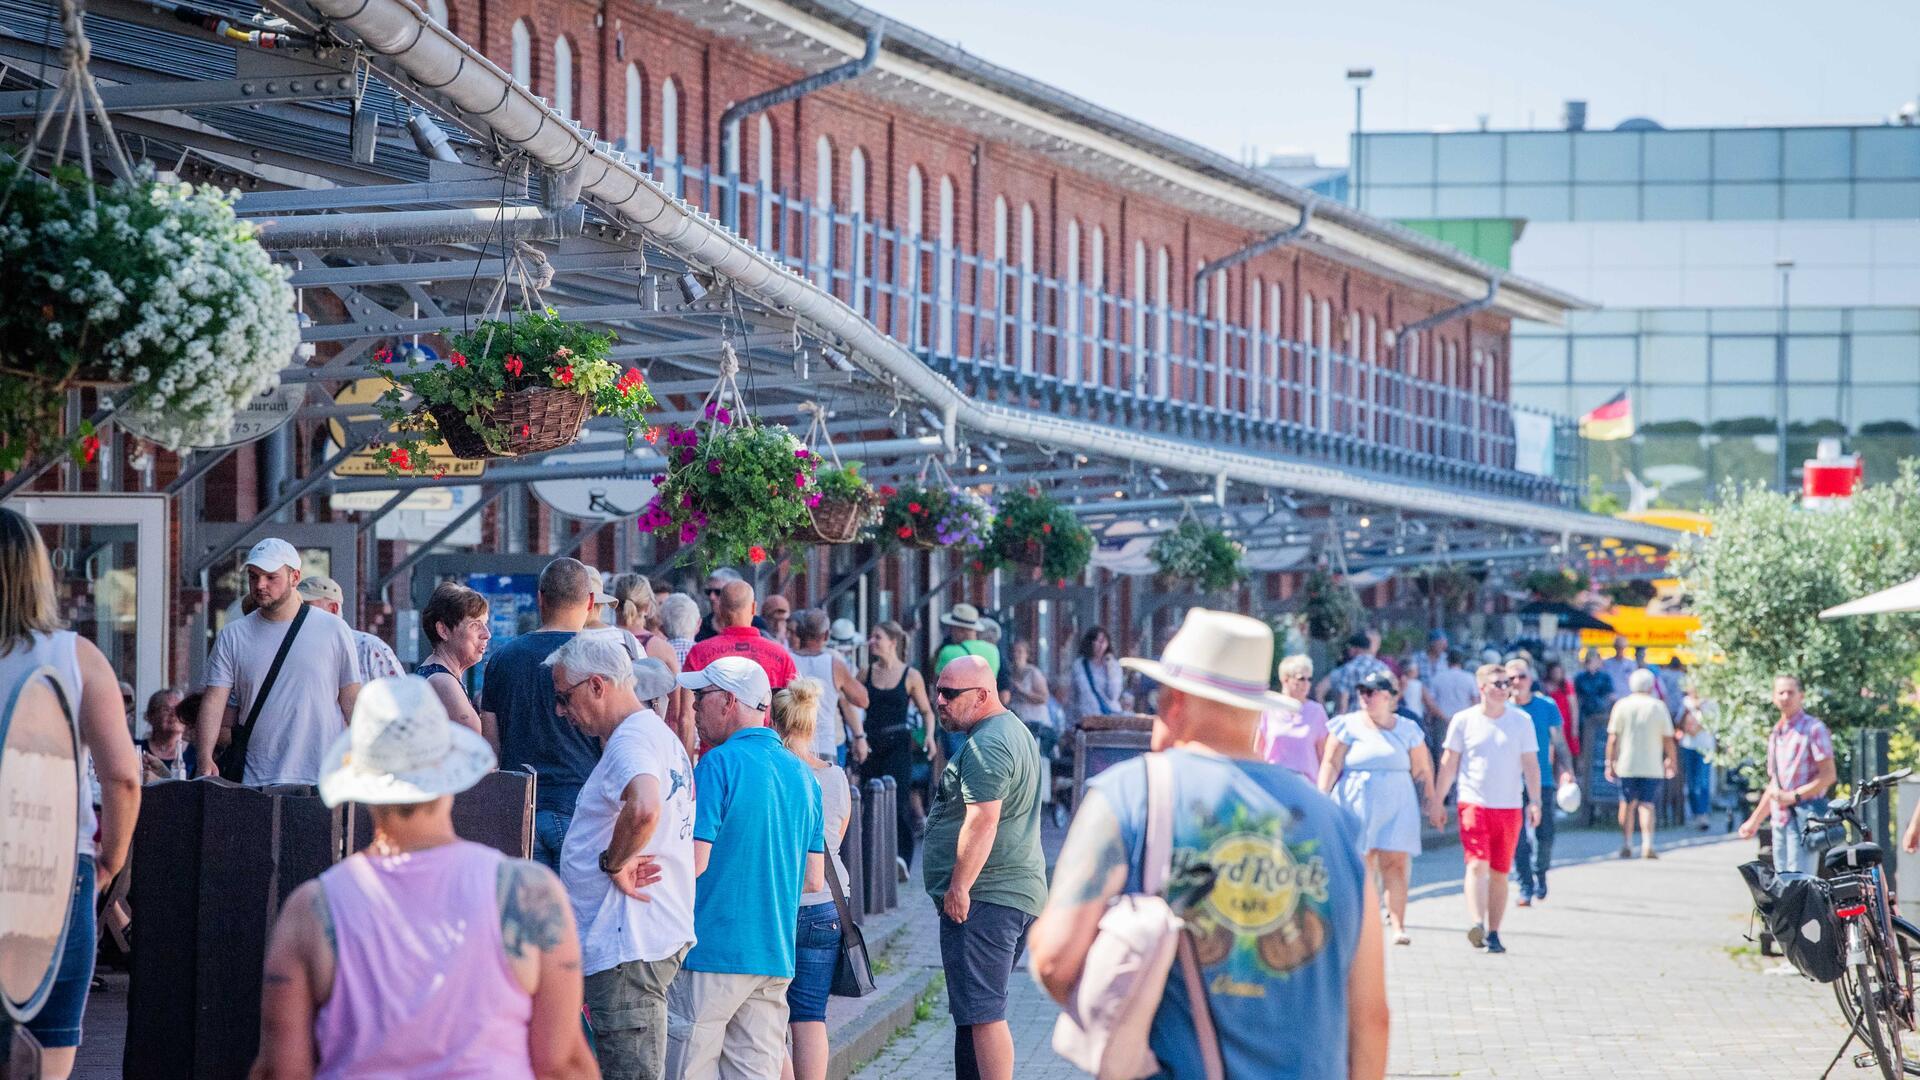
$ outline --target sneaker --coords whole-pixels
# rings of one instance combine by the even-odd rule
[[[1533,897],[1534,902],[1544,902],[1548,894],[1545,882],[1542,880],[1539,885],[1537,890]]]
[[[1532,906],[1532,897],[1523,893],[1516,901],[1516,907],[1525,908]]]
[[[1411,944],[1411,937],[1405,931],[1394,934],[1393,940],[1393,944],[1397,946],[1407,946]]]
[[[1485,951],[1490,954],[1502,954],[1506,952],[1497,932],[1491,932],[1486,935]]]
[[[1472,946],[1477,949],[1484,948],[1487,941],[1487,933],[1483,924],[1475,923],[1466,933],[1467,938]]]
[[[1642,850],[1641,857],[1645,859],[1652,860],[1658,859],[1658,854],[1650,847]]]
[[[910,880],[910,868],[904,857],[896,856],[897,881],[904,884]]]
[[[1618,853],[1618,858],[1624,860],[1633,858],[1634,854],[1632,848],[1624,844]]]

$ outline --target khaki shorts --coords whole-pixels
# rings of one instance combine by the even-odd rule
[[[699,1080],[717,1076],[723,1080],[767,1080],[781,1076],[788,1026],[787,988],[791,978],[691,971],[681,969],[668,991],[668,1033],[667,1076]]]

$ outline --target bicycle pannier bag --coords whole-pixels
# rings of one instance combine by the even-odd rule
[[[1779,895],[1766,915],[1768,928],[1786,957],[1799,972],[1816,982],[1827,983],[1838,979],[1843,972],[1845,960],[1842,923],[1834,913],[1826,883],[1818,879],[1796,877],[1779,881]]]

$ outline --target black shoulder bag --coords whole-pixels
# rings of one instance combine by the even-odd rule
[[[824,855],[826,874],[841,925],[841,941],[830,992],[832,996],[859,998],[873,993],[876,988],[863,931],[853,922],[831,851]]]
[[[254,698],[245,721],[233,728],[228,746],[218,754],[216,763],[221,777],[236,783],[243,782],[246,761],[251,732],[265,702],[276,682],[284,662],[309,610],[309,605],[303,602],[293,619]]]

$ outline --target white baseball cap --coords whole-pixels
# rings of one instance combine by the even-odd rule
[[[737,699],[750,708],[761,709],[768,707],[771,696],[770,681],[766,672],[757,661],[741,656],[724,656],[712,661],[700,670],[679,673],[676,684],[683,689],[696,690],[712,687],[734,694]]]
[[[256,567],[267,573],[271,573],[283,567],[299,570],[302,564],[299,552],[293,545],[282,539],[269,537],[260,541],[253,546],[248,555],[246,565]]]
[[[421,803],[469,789],[496,766],[496,757],[482,736],[468,728],[451,722],[438,696],[424,679],[412,675],[374,679],[358,695],[349,729],[337,737],[324,756],[318,790],[328,808],[347,802],[376,805]]]
[[[1582,790],[1576,781],[1569,777],[1566,781],[1559,785],[1555,795],[1555,803],[1562,812],[1570,814],[1577,812],[1582,802]]]
[[[322,575],[303,576],[296,589],[301,598],[309,601],[323,600],[344,604],[344,593],[340,585],[328,576]]]
[[[588,564],[587,568],[596,593],[595,600],[595,605],[612,605],[617,602],[615,597],[606,590],[605,580],[602,576],[600,570]]]

